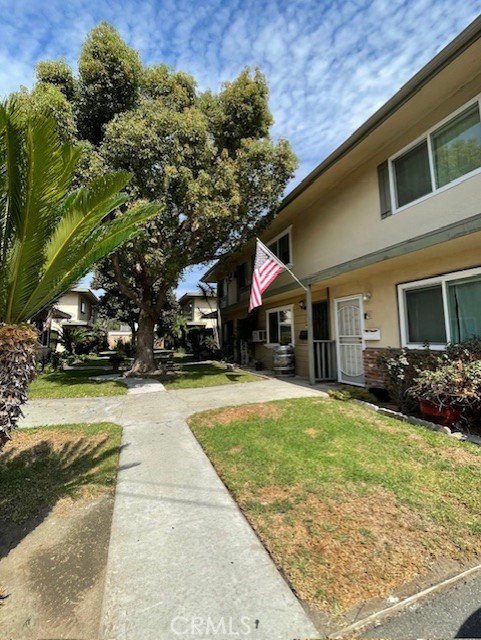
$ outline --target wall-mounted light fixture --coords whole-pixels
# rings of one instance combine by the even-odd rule
[[[368,301],[371,299],[372,295],[372,293],[370,292],[364,292],[363,295],[363,301],[367,302]]]
[[[306,310],[306,305],[305,301],[301,299],[298,304],[299,308],[304,310],[305,308]]]

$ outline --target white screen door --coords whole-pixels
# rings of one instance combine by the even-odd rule
[[[338,375],[339,382],[362,386],[364,382],[363,351],[363,333],[362,296],[358,295],[335,300],[336,320]]]

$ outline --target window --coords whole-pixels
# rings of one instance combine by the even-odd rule
[[[396,184],[397,204],[400,207],[425,195],[432,191],[431,179],[428,150],[427,141],[423,142],[396,159],[393,163]]]
[[[86,312],[86,305],[85,300],[81,299],[80,306],[80,310],[81,314],[85,314]]]
[[[290,227],[289,230],[278,236],[272,241],[267,245],[268,249],[286,265],[292,264],[291,238]]]
[[[270,344],[282,344],[280,345],[294,344],[293,310],[292,306],[270,310],[266,311],[267,321],[267,342]]]
[[[401,285],[398,288],[402,340],[403,346],[414,347],[421,347],[427,342],[434,348],[443,348],[449,342],[456,343],[473,336],[481,336],[481,268],[468,271],[458,272],[427,280]]]
[[[481,169],[481,123],[479,101],[477,98],[473,103],[460,109],[456,114],[446,119],[441,125],[437,125],[409,147],[378,167],[381,214],[383,218],[391,214],[391,202],[398,209],[445,187],[476,170]]]
[[[236,274],[239,289],[245,288],[249,286],[251,282],[251,262],[246,262],[238,266]]]
[[[439,188],[476,169],[481,166],[481,124],[478,104],[475,104],[432,134],[434,160],[436,176],[436,186]]]

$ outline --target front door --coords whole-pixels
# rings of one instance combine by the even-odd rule
[[[338,378],[339,382],[362,386],[364,382],[363,353],[363,322],[362,295],[335,299],[337,346]]]

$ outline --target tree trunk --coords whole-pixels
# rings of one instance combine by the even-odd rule
[[[136,349],[135,358],[131,370],[125,375],[130,376],[140,376],[147,373],[153,373],[156,369],[153,352],[154,334],[155,318],[145,310],[141,310],[139,318],[136,340]]]

